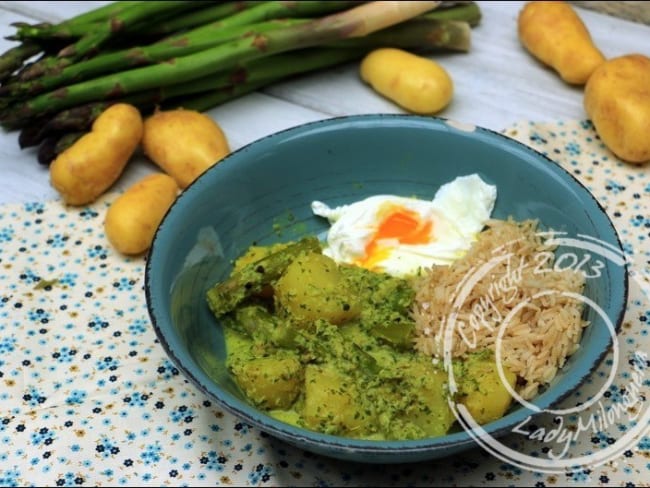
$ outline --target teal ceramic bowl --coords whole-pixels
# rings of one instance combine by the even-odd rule
[[[272,418],[248,404],[237,389],[224,364],[225,350],[222,329],[206,305],[205,291],[230,272],[232,260],[240,255],[253,243],[265,244],[298,238],[306,234],[324,234],[328,224],[311,214],[310,203],[316,198],[333,206],[347,203],[375,194],[394,194],[431,199],[439,186],[462,174],[478,173],[486,182],[497,185],[498,195],[493,217],[538,218],[543,225],[571,235],[590,236],[618,254],[621,248],[615,229],[595,198],[567,172],[538,152],[490,130],[463,126],[438,118],[403,115],[361,115],[318,121],[273,134],[236,151],[203,174],[179,196],[157,231],[146,265],[146,297],[151,320],[162,346],[180,371],[211,399],[231,413],[263,431],[302,449],[344,460],[374,463],[400,463],[440,458],[477,445],[465,430],[440,437],[409,441],[364,441],[326,435],[294,427]],[[600,279],[588,283],[585,294],[602,308],[605,316],[588,309],[586,318],[592,322],[583,335],[581,346],[546,391],[533,401],[541,409],[553,406],[580,386],[602,359],[613,339],[604,321],[608,318],[617,330],[627,300],[627,277],[624,267],[607,260]],[[496,437],[507,432],[531,413],[521,406],[500,419],[483,427]]]

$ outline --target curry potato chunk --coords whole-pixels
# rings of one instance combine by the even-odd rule
[[[341,324],[356,318],[361,312],[359,299],[352,293],[334,261],[323,254],[311,252],[298,257],[289,265],[275,286],[276,297],[279,308],[296,320],[303,323],[323,319],[333,324]]]
[[[303,368],[297,356],[291,352],[282,351],[267,356],[255,357],[245,361],[232,362],[231,369],[240,387],[251,401],[257,405],[267,409],[289,408],[295,401],[301,390]]]
[[[485,424],[500,418],[505,414],[512,402],[512,398],[508,390],[504,385],[500,377],[493,355],[477,353],[469,356],[463,363],[460,386],[460,401],[467,409],[476,422],[480,424]],[[516,375],[504,368],[505,378],[513,389],[516,381]]]
[[[334,365],[326,364],[321,365],[311,364],[305,367],[305,393],[302,411],[302,417],[307,427],[317,431],[332,434],[350,434],[359,430],[363,430],[369,419],[369,415],[361,409],[357,401],[359,395],[353,379],[342,373]]]

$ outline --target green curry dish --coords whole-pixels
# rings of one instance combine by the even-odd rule
[[[405,440],[445,435],[456,420],[448,402],[447,372],[413,348],[414,324],[410,314],[415,292],[409,280],[352,266],[338,266],[311,240],[266,248],[255,247],[239,259],[231,276],[207,292],[210,308],[223,324],[227,354],[226,364],[245,399],[279,420],[323,433],[365,439]],[[489,370],[489,357],[482,355],[455,365],[463,379],[458,397],[485,419],[500,413],[507,402],[495,379],[495,369]],[[500,400],[491,403],[491,396]]]

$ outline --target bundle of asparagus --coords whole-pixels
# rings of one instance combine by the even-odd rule
[[[185,108],[204,111],[234,98],[296,75],[360,59],[371,50],[380,47],[395,47],[415,51],[449,50],[463,52],[470,49],[470,29],[480,21],[481,12],[474,2],[252,1],[209,2],[208,1],[117,1],[57,24],[13,24],[17,32],[8,38],[19,44],[0,55],[0,123],[5,130],[20,130],[19,141],[21,148],[39,146],[38,161],[46,165],[89,129],[95,118],[112,103],[125,102],[135,106],[145,115],[157,108]]]

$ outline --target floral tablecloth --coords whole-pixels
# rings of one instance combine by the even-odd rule
[[[104,236],[102,222],[106,209],[115,195],[110,194],[85,208],[65,208],[60,201],[0,206],[0,486],[145,486],[253,485],[280,486],[347,486],[486,485],[547,486],[571,484],[630,486],[646,485],[650,475],[650,437],[642,437],[617,457],[599,466],[572,469],[560,474],[525,470],[492,456],[477,448],[447,459],[408,465],[367,465],[347,463],[314,455],[284,444],[223,411],[191,385],[168,360],[151,327],[143,293],[144,258],[126,258],[113,251]],[[551,124],[521,123],[503,132],[541,151],[582,181],[606,208],[619,233],[637,280],[631,280],[629,305],[620,334],[621,357],[628,361],[633,351],[650,351],[650,297],[646,296],[650,266],[650,166],[634,166],[620,162],[603,147],[589,122],[574,121]],[[628,427],[621,422],[608,431],[582,437],[571,446],[572,452],[589,453],[615,443]],[[610,387],[608,398],[613,401],[624,392],[630,374],[622,372]],[[512,438],[512,447],[535,456],[533,442]],[[588,393],[591,381],[565,403],[574,404]],[[593,378],[603,377],[613,365],[608,357]],[[638,408],[648,407],[642,394]]]

